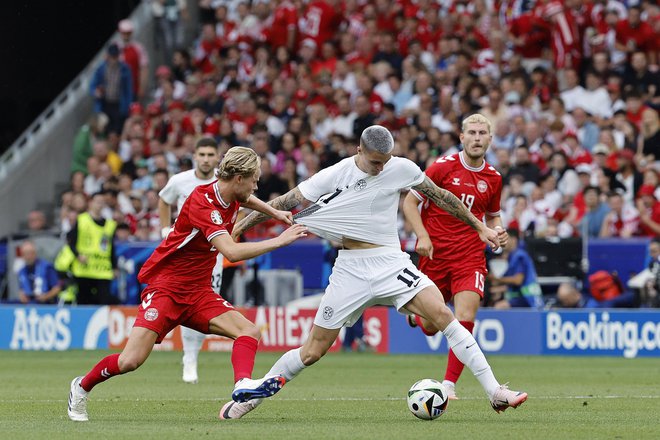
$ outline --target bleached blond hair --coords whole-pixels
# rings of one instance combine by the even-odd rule
[[[217,169],[215,175],[219,179],[225,181],[231,180],[235,176],[239,175],[245,177],[252,176],[260,167],[260,159],[256,152],[250,148],[236,146],[229,149],[224,156]]]
[[[463,119],[462,123],[461,132],[465,132],[468,124],[475,123],[486,124],[488,128],[488,132],[491,133],[492,131],[492,125],[489,119],[479,113],[475,113],[467,117],[468,118]]]

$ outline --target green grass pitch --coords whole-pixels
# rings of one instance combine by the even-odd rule
[[[30,352],[1,351],[0,356],[0,438],[5,439],[178,439],[191,438],[258,439],[501,439],[660,439],[660,359],[642,359],[508,356],[490,356],[489,360],[499,380],[529,393],[529,400],[519,408],[495,414],[477,382],[467,370],[456,387],[461,400],[450,403],[444,416],[432,422],[418,420],[409,413],[405,399],[408,388],[420,378],[441,378],[447,356],[420,355],[330,354],[290,383],[277,395],[241,420],[221,421],[217,419],[218,409],[229,399],[233,377],[228,353],[202,353],[200,359],[200,384],[188,386],[181,381],[180,353],[155,352],[137,372],[111,379],[93,390],[88,407],[91,421],[85,423],[69,422],[66,412],[69,384],[72,378],[89,370],[108,351]],[[258,353],[255,375],[263,375],[279,354]]]

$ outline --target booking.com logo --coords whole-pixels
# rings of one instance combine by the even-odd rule
[[[622,352],[625,358],[635,358],[640,351],[651,351],[660,349],[660,323],[652,321],[643,322],[610,320],[609,312],[595,313],[589,313],[586,320],[565,321],[559,313],[549,312],[546,317],[546,345],[549,350],[573,350],[617,352]]]

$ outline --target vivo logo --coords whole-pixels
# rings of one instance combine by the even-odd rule
[[[495,319],[485,319],[481,320],[476,320],[473,334],[483,352],[496,352],[501,350],[504,344],[505,336],[504,328],[501,322]],[[426,337],[429,346],[433,351],[437,351],[440,347],[442,342],[445,338],[441,332],[439,332],[435,335]]]

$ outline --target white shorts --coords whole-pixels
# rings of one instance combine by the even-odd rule
[[[424,288],[432,286],[433,282],[413,265],[408,254],[400,250],[388,246],[363,250],[340,250],[329,280],[329,284],[323,296],[314,321],[315,325],[328,329],[337,329],[345,325],[350,326],[356,322],[366,308],[375,305],[393,305],[399,310]]]
[[[222,282],[223,266],[223,255],[219,252],[216,257],[216,263],[213,269],[212,274],[211,282],[212,288],[217,294],[220,294]]]

